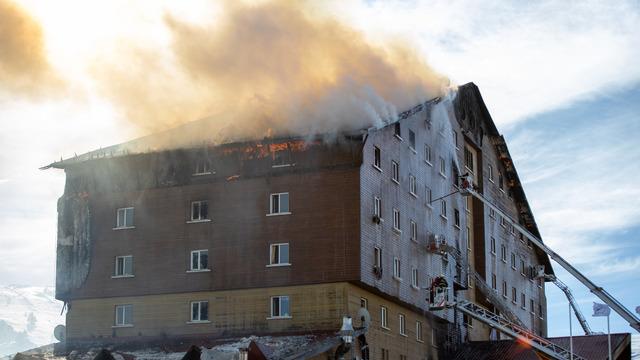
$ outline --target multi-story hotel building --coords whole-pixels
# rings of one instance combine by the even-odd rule
[[[355,316],[364,306],[373,318],[367,334],[371,358],[433,359],[455,343],[494,337],[490,328],[441,303],[431,291],[435,282],[442,284],[447,305],[464,298],[495,311],[508,312],[536,334],[546,335],[544,283],[533,278],[531,268],[541,264],[551,273],[548,256],[528,244],[510,224],[477,200],[457,193],[460,175],[469,174],[478,192],[536,235],[537,228],[503,138],[497,131],[475,84],[460,86],[454,99],[435,99],[400,114],[398,121],[383,127],[338,134],[331,142],[302,136],[148,151],[133,151],[134,141],[51,164],[66,171],[65,193],[59,200],[57,298],[67,303],[67,343],[77,344],[160,341],[170,338],[190,339],[272,334],[299,334],[340,329],[343,315]]]

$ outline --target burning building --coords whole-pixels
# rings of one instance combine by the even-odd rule
[[[296,335],[338,331],[344,315],[351,315],[359,326],[361,308],[367,309],[371,319],[366,336],[370,358],[433,359],[466,341],[498,338],[492,327],[468,314],[452,304],[477,304],[540,336],[546,336],[546,299],[543,279],[537,273],[553,274],[548,257],[521,235],[510,219],[539,237],[536,224],[503,137],[498,132],[475,84],[460,86],[454,98],[436,98],[399,114],[397,121],[381,126],[335,134],[331,141],[310,135],[224,143],[152,148],[158,136],[171,140],[179,130],[199,132],[193,126],[92,152],[48,165],[66,171],[65,191],[58,204],[58,232],[56,297],[67,305],[67,345],[78,346],[99,343],[160,343],[179,338],[187,343],[248,335]],[[503,212],[499,213],[476,198],[462,195],[468,185]]]

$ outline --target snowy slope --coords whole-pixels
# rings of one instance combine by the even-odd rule
[[[51,343],[56,341],[53,336],[53,330],[56,325],[64,323],[64,315],[60,315],[62,303],[54,299],[54,287],[49,287],[0,286],[0,356],[5,355]]]

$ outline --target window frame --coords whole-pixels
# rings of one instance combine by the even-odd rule
[[[390,330],[388,320],[388,308],[383,305],[380,306],[381,310],[381,328],[385,329],[386,330]]]
[[[191,273],[194,272],[206,272],[211,271],[209,257],[208,249],[198,249],[190,251],[189,265],[189,269],[187,272]],[[206,253],[206,257],[207,259],[205,268],[201,268],[202,256],[203,253]],[[194,268],[193,265],[194,255],[197,255],[197,268]]]
[[[491,236],[490,237],[490,253],[495,256],[496,254],[496,241],[495,237]]]
[[[448,220],[447,213],[447,204],[446,199],[441,199],[440,216],[442,218],[445,220]]]
[[[373,167],[380,171],[382,171],[381,164],[381,149],[377,146],[374,145],[374,158]]]
[[[397,161],[393,160],[391,160],[391,169],[392,167],[391,175],[391,179],[394,183],[398,184],[400,183],[399,164]]]
[[[274,319],[292,319],[291,310],[291,306],[290,297],[287,295],[277,295],[270,297],[270,315],[267,319],[269,320]],[[283,301],[286,298],[286,305],[287,309],[286,314],[282,315]],[[278,314],[275,314],[275,302],[273,301],[277,301],[278,307],[277,305]]]
[[[443,156],[439,156],[439,173],[442,177],[446,179],[447,178],[446,171],[446,161]]]
[[[402,232],[401,227],[401,221],[400,212],[398,209],[394,208],[393,209],[393,230],[399,233],[401,233]]]
[[[121,278],[126,278],[135,277],[134,273],[133,264],[133,255],[121,255],[115,257],[115,263],[114,272],[111,277],[112,279]],[[130,261],[130,273],[126,273],[126,262],[128,258]],[[121,258],[123,262],[122,265],[122,273],[119,273],[119,261]]]
[[[411,129],[409,129],[409,147],[415,154],[416,150],[416,133]]]
[[[409,177],[409,194],[416,198],[418,197],[417,192],[417,180],[415,176],[410,174]]]
[[[404,314],[398,314],[399,326],[399,334],[402,336],[407,336],[406,331],[406,319]]]
[[[401,272],[401,262],[399,258],[398,257],[394,257],[393,262],[393,278],[398,281],[402,281]]]
[[[420,321],[416,321],[416,341],[420,342],[424,342],[424,340],[422,330],[422,322]]]
[[[212,220],[209,216],[209,204],[208,200],[197,200],[195,201],[191,201],[190,206],[190,213],[188,223],[210,222]],[[194,218],[194,208],[197,204],[198,210],[198,218]],[[204,218],[202,214],[203,204],[206,205],[206,213]]]
[[[418,269],[414,267],[413,269],[412,267],[412,281],[411,286],[415,289],[419,289],[419,273]]]
[[[266,267],[272,267],[291,266],[290,253],[290,243],[274,243],[269,245],[269,263]],[[286,246],[287,250],[287,257],[286,262],[282,262],[282,253],[281,248]],[[273,262],[274,258],[274,249],[277,248],[278,262]]]
[[[266,216],[274,216],[289,215],[291,214],[290,197],[290,192],[280,192],[278,193],[270,193],[269,198],[269,212]],[[287,203],[287,211],[280,211],[282,208],[282,199],[283,195],[286,195]],[[274,199],[276,196],[278,199],[278,211],[274,213]]]
[[[113,328],[126,327],[134,327],[133,314],[133,304],[118,304],[114,306],[114,323]],[[118,321],[120,315],[119,310],[122,310],[121,322]],[[129,318],[130,322],[127,322],[127,318]],[[127,316],[127,311],[128,309],[129,316]]]
[[[454,208],[454,221],[453,226],[459,230],[461,229],[461,219],[459,210],[456,208]]]
[[[430,145],[429,144],[425,144],[425,157],[424,161],[430,166],[432,167],[433,165],[433,158],[432,149]]]
[[[373,215],[378,216],[381,220],[382,218],[382,202],[380,197],[378,196],[374,196],[374,206]]]
[[[488,180],[492,183],[494,183],[494,177],[493,168],[492,164],[488,164]]]
[[[417,243],[418,241],[418,231],[417,224],[414,220],[410,220],[410,240],[411,240]]]
[[[209,301],[205,300],[190,301],[190,319],[188,323],[192,324],[197,323],[210,323],[209,316]],[[196,320],[194,317],[194,305],[197,305],[197,313],[198,317]],[[203,319],[203,312],[202,310],[203,304],[206,304],[205,319]]]
[[[507,280],[503,280],[502,285],[502,295],[504,298],[508,298],[508,285],[506,281]]]
[[[376,246],[374,248],[374,266],[376,266],[381,269],[382,269],[382,250],[380,247]]]
[[[210,159],[203,157],[198,157],[200,158],[196,159],[194,171],[191,176],[202,176],[215,174],[215,170],[214,172]],[[202,165],[204,166],[199,166]]]
[[[135,228],[135,207],[131,206],[128,207],[116,208],[116,226],[112,229],[114,230],[133,229]],[[132,214],[131,217],[131,224],[127,224],[127,212],[130,210]],[[124,214],[123,217],[123,224],[120,224],[120,213],[122,210]]]
[[[432,194],[432,190],[429,186],[425,185],[425,197],[426,205],[427,207],[432,209],[433,207],[432,203],[433,199]]]

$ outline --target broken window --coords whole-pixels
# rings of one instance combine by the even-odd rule
[[[289,296],[275,296],[271,298],[271,318],[277,318],[290,317],[290,309]]]
[[[414,150],[416,149],[416,139],[415,132],[414,132],[411,130],[409,130],[409,144],[411,149]]]
[[[200,157],[202,158],[197,159],[195,165],[194,171],[193,174],[195,176],[212,174],[213,173],[210,160],[204,157]]]
[[[195,301],[191,303],[191,322],[208,322],[209,318],[208,313],[208,301]]]
[[[381,149],[376,146],[374,146],[374,166],[379,169],[381,169]]]
[[[130,228],[134,227],[134,207],[127,207],[125,208],[121,208],[117,209],[117,217],[116,228]]]
[[[131,254],[126,256],[117,256],[115,260],[115,270],[114,277],[124,277],[133,276],[133,257]]]
[[[133,305],[115,305],[115,326],[132,326],[133,324],[132,317],[132,313]]]
[[[499,189],[504,192],[504,179],[503,175],[501,171],[499,171],[498,177],[498,181]]]
[[[287,145],[284,147],[279,147],[273,150],[272,155],[272,167],[283,167],[290,166],[291,162],[291,155]]]
[[[200,221],[209,220],[208,215],[208,201],[195,201],[191,203],[191,221]]]
[[[270,214],[289,214],[289,193],[274,193],[276,194],[271,194],[270,199]]]
[[[204,249],[205,250],[197,250],[191,251],[191,260],[190,271],[203,271],[209,269],[208,264],[208,250]]]
[[[270,265],[290,265],[289,260],[289,243],[281,243],[279,244],[272,244],[270,247]]]

